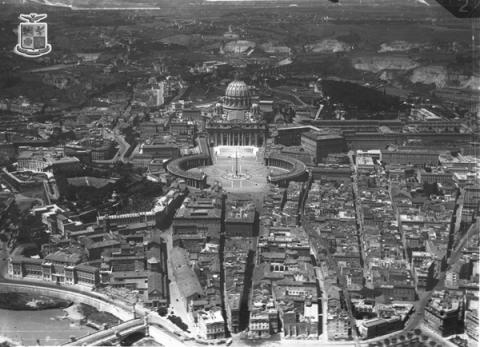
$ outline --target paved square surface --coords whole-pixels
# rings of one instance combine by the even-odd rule
[[[235,177],[235,168],[236,164],[235,153],[231,156],[221,156],[213,154],[212,157],[213,165],[204,167],[195,168],[190,170],[198,172],[203,171],[207,176],[207,183],[212,186],[215,182],[219,182],[226,191],[240,193],[252,193],[265,191],[267,184],[267,176],[272,173],[274,174],[282,172],[280,168],[266,167],[264,164],[263,154],[259,151],[256,156],[242,156],[238,155],[238,177]]]

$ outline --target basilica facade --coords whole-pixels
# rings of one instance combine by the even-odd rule
[[[206,125],[206,131],[208,135],[208,141],[211,146],[253,146],[262,147],[265,143],[267,132],[267,127],[262,117],[258,104],[252,102],[252,97],[249,89],[245,82],[236,79],[228,85],[225,94],[221,102],[217,103],[211,110],[211,117],[209,121]]]

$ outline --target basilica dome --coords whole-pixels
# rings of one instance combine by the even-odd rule
[[[244,109],[246,110],[250,108],[251,104],[250,92],[248,87],[245,82],[241,81],[235,80],[228,85],[225,94],[224,103],[224,107],[235,109]]]
[[[245,82],[237,80],[233,80],[227,87],[225,95],[227,97],[245,97],[249,96],[249,91],[248,87]]]
[[[239,118],[243,118],[243,111],[248,111],[251,106],[251,97],[249,89],[246,83],[238,80],[233,80],[227,87],[225,94],[223,106],[229,120],[231,120]]]

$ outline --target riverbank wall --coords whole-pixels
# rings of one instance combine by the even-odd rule
[[[61,287],[57,288],[44,287],[26,284],[6,283],[0,283],[0,293],[25,293],[35,295],[42,295],[65,300],[71,301],[75,303],[82,303],[93,307],[100,311],[108,312],[123,321],[130,320],[134,318],[133,310],[123,303],[111,301],[111,302],[106,298],[94,297],[94,294],[90,295],[72,291]]]

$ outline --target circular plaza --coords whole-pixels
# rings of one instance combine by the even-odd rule
[[[225,190],[233,192],[249,192],[262,191],[268,183],[267,177],[272,174],[280,173],[283,169],[273,168],[269,168],[264,165],[263,149],[251,146],[218,146],[211,149],[211,153],[212,165],[191,169],[190,172],[203,172],[207,177],[207,185],[213,185],[218,182]]]
[[[308,174],[305,164],[297,159],[277,153],[264,154],[263,148],[248,146],[219,146],[210,148],[204,142],[205,151],[198,154],[178,158],[167,163],[166,168],[169,173],[185,182],[187,186],[197,189],[201,189],[219,184],[227,191],[238,193],[253,193],[263,191],[269,183],[285,186],[291,181],[305,180]]]

